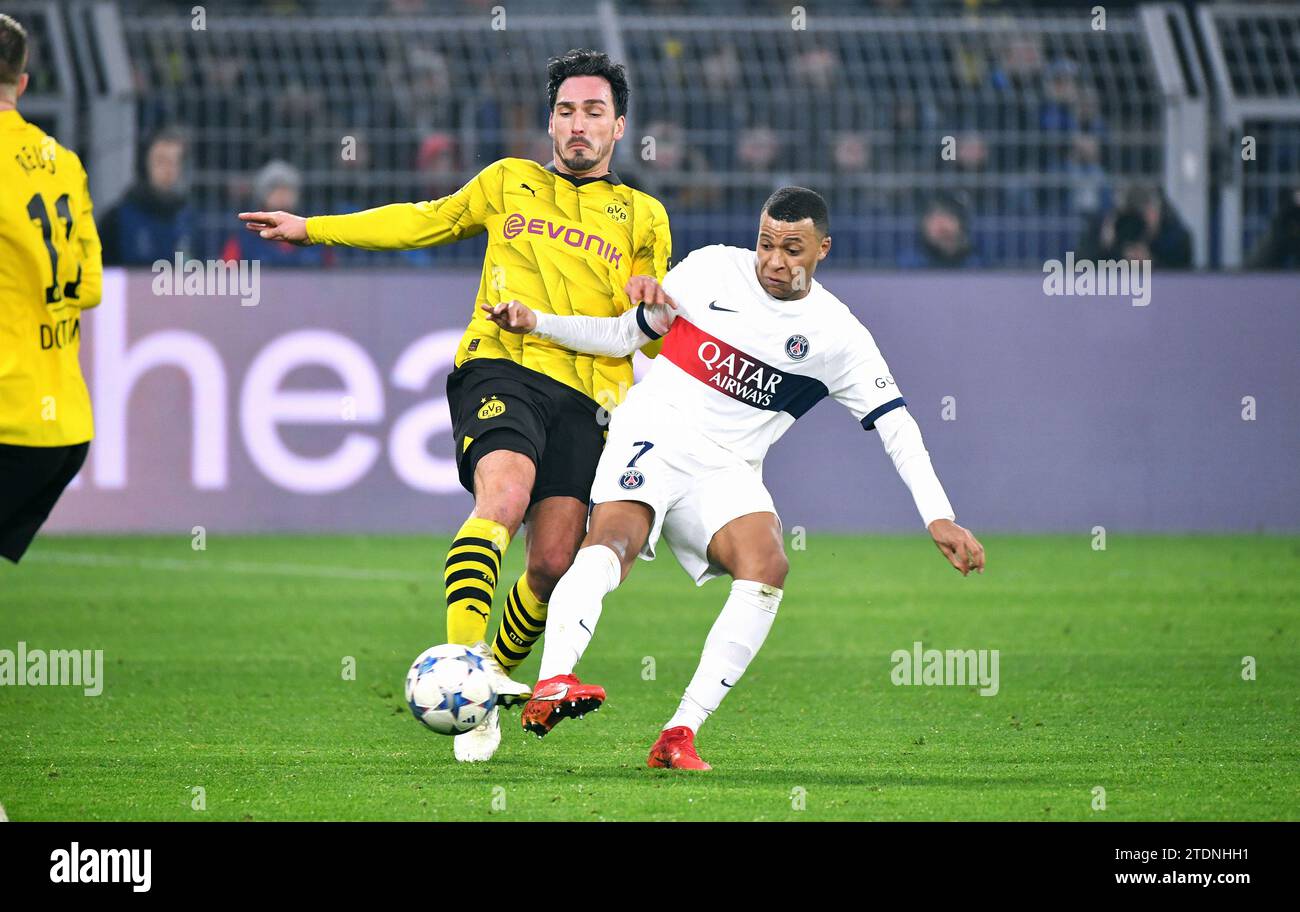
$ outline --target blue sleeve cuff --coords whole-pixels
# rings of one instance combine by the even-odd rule
[[[641,331],[651,340],[657,340],[661,338],[661,334],[655,332],[652,328],[645,314],[645,304],[641,303],[637,305],[636,316],[636,320]]]
[[[870,431],[875,429],[875,424],[878,419],[885,414],[897,408],[905,406],[906,402],[902,397],[898,397],[883,404],[874,409],[864,417],[861,421],[864,430]]]

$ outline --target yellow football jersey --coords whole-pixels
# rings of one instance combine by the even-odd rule
[[[505,358],[563,382],[608,408],[618,403],[633,382],[631,360],[576,353],[532,336],[503,332],[487,318],[478,305],[517,300],[540,312],[565,315],[619,316],[632,306],[622,287],[633,275],[649,275],[661,281],[667,270],[671,249],[668,216],[655,198],[624,185],[614,173],[595,178],[573,178],[529,160],[506,158],[489,165],[459,191],[430,202],[394,204],[352,214],[308,218],[306,231],[313,242],[377,249],[407,249],[447,243],[488,232],[488,244],[474,310],[456,356],[457,367],[473,358]]]
[[[102,290],[101,244],[94,223],[86,173],[79,158],[12,110],[0,111],[0,444],[45,447],[84,443],[94,436],[90,399],[79,365],[81,310],[98,305]]]

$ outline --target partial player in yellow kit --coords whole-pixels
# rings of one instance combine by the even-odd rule
[[[86,173],[78,157],[19,115],[15,105],[27,86],[27,36],[20,23],[0,13],[0,555],[17,563],[65,488],[83,465],[93,433],[90,398],[79,367],[82,310],[99,304],[102,287],[101,246],[93,219]]]
[[[508,157],[489,165],[457,192],[430,202],[394,204],[352,214],[305,218],[286,212],[240,213],[240,218],[264,238],[301,244],[326,243],[373,249],[406,249],[449,243],[486,233],[488,242],[476,300],[461,303],[471,314],[447,386],[459,480],[475,497],[474,511],[455,536],[445,566],[448,641],[473,647],[493,675],[500,706],[524,701],[531,690],[506,676],[524,660],[543,631],[550,592],[571,563],[585,532],[590,488],[603,445],[606,412],[620,401],[633,380],[631,357],[602,357],[574,352],[535,338],[502,332],[481,308],[520,301],[544,313],[609,317],[623,314],[638,302],[663,303],[659,281],[667,271],[671,245],[668,217],[658,200],[626,185],[609,168],[616,141],[623,136],[628,90],[624,68],[596,50],[573,50],[549,61],[547,86],[554,154],[549,164]],[[504,552],[522,523],[527,523],[526,572],[510,590],[491,650],[484,640]],[[456,737],[456,757],[468,761],[489,759],[500,741],[496,709],[482,727]]]
[[[622,183],[614,172],[584,177],[558,172],[555,165],[508,157],[490,164],[457,192],[431,202],[391,204],[355,214],[308,217],[305,230],[312,243],[340,244],[369,249],[407,249],[445,244],[487,233],[488,243],[475,305],[518,301],[543,312],[562,315],[619,316],[632,305],[622,286],[634,275],[661,278],[666,272],[670,249],[667,215],[657,200]],[[474,359],[504,359],[552,378],[604,406],[633,383],[629,359],[592,356],[503,331],[476,305],[455,357],[457,368]]]

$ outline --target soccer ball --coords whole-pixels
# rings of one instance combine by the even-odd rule
[[[489,673],[480,657],[463,645],[445,644],[426,649],[413,663],[406,678],[405,695],[412,712],[419,721],[432,731],[445,735],[456,735],[474,728],[483,722],[496,703],[497,698]]]
[[[444,644],[427,649],[413,663],[406,678],[405,695],[413,714],[426,727],[439,734],[454,735],[467,731],[482,723],[495,704],[497,697],[482,659],[464,645]]]

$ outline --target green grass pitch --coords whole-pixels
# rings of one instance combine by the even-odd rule
[[[611,597],[580,674],[609,690],[606,708],[538,740],[520,731],[517,710],[505,716],[503,746],[490,764],[455,764],[449,740],[423,730],[403,704],[402,681],[411,659],[445,633],[439,575],[447,540],[433,537],[209,537],[206,552],[193,552],[188,537],[40,538],[22,567],[0,566],[0,649],[104,649],[105,692],[91,699],[72,687],[0,686],[0,800],[13,820],[509,819],[513,820],[1300,819],[1300,539],[1293,537],[1154,537],[1111,535],[1106,551],[1093,551],[1089,536],[988,536],[989,571],[965,580],[948,568],[926,537],[812,536],[795,551],[784,602],[766,646],[698,739],[713,773],[647,770],[647,749],[673,710],[727,590],[723,580],[696,590],[666,551]],[[986,698],[973,686],[894,686],[890,654],[919,640],[928,648],[999,649],[1000,691]],[[503,583],[519,573],[522,548],[514,547]],[[1246,656],[1255,659],[1257,680],[1242,680]],[[356,680],[343,678],[345,656],[355,658]],[[1105,789],[1105,810],[1094,810],[1094,788]],[[193,809],[199,786],[207,809]],[[531,681],[538,653],[524,667]]]

